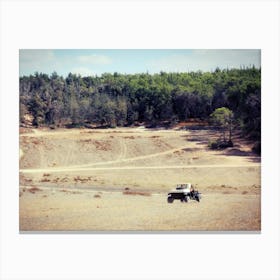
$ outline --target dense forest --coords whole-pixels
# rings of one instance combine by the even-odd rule
[[[111,127],[132,125],[138,122],[144,122],[153,125],[166,121],[173,123],[179,121],[186,121],[193,118],[204,120],[208,120],[216,109],[224,107],[229,109],[233,114],[234,124],[248,137],[260,142],[261,134],[261,69],[252,67],[239,69],[223,70],[217,68],[214,72],[162,73],[154,74],[145,73],[137,74],[104,73],[100,76],[83,77],[71,73],[65,78],[54,73],[49,75],[37,72],[33,75],[20,77],[19,89],[20,93],[20,124],[23,126],[27,124],[27,116],[31,116],[32,125],[36,127],[43,126],[55,127],[60,126],[72,127],[93,124]]]

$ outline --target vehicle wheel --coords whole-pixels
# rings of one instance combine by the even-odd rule
[[[173,203],[173,199],[174,200],[172,197],[168,197],[167,199],[168,203]]]
[[[184,199],[185,202],[188,202],[188,196],[185,196]]]
[[[196,199],[199,203],[200,201],[200,197],[199,193],[196,197]]]

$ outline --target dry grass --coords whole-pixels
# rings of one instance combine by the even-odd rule
[[[32,187],[27,189],[29,192],[34,194],[35,193],[38,191],[43,191],[41,189],[35,186]]]
[[[96,192],[91,195],[87,192],[75,196],[70,193],[67,197],[63,192],[56,192],[53,196],[51,190],[45,192],[41,195],[23,195],[20,199],[20,230],[110,230],[194,230],[261,230],[260,195],[242,195],[241,192],[233,195],[225,195],[221,193],[205,193],[200,203],[193,201],[189,201],[189,203],[183,203],[176,201],[172,204],[168,204],[166,200],[166,194],[162,194],[147,196],[138,195],[134,196],[125,195],[121,192],[109,192],[103,193],[102,199],[92,197],[100,192]],[[48,195],[48,199],[41,196],[44,194]],[[47,214],[49,218],[45,219]]]
[[[42,182],[50,182],[51,180],[47,178],[43,178],[39,181]]]
[[[127,195],[138,195],[147,196],[151,196],[151,193],[149,192],[139,191],[135,191],[127,190],[122,192],[124,193],[122,194]]]
[[[93,178],[90,176],[83,178],[79,176],[76,176],[76,178],[75,176],[73,180],[76,182],[80,181],[81,182],[83,183],[91,180]]]
[[[42,142],[36,139],[35,139],[31,142],[35,145],[40,145],[41,143]]]
[[[19,130],[20,135],[21,134],[30,133],[34,133],[32,129],[30,128],[20,127]]]
[[[60,190],[60,192],[62,192],[72,194],[79,194],[83,193],[80,191],[76,191],[64,189]]]

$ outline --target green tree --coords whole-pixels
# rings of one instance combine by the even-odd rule
[[[232,142],[232,138],[233,120],[233,112],[229,109],[225,107],[220,107],[222,108],[217,108],[210,116],[213,123],[218,126],[221,127],[223,136],[223,141],[226,142],[226,131],[230,132],[229,133],[229,135],[228,142]]]

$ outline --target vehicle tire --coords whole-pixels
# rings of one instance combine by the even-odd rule
[[[200,202],[200,195],[198,194],[197,193],[196,198],[197,202]]]
[[[185,196],[184,199],[185,202],[188,202],[188,196]]]
[[[173,203],[174,199],[172,197],[168,197],[167,200],[168,203]]]

